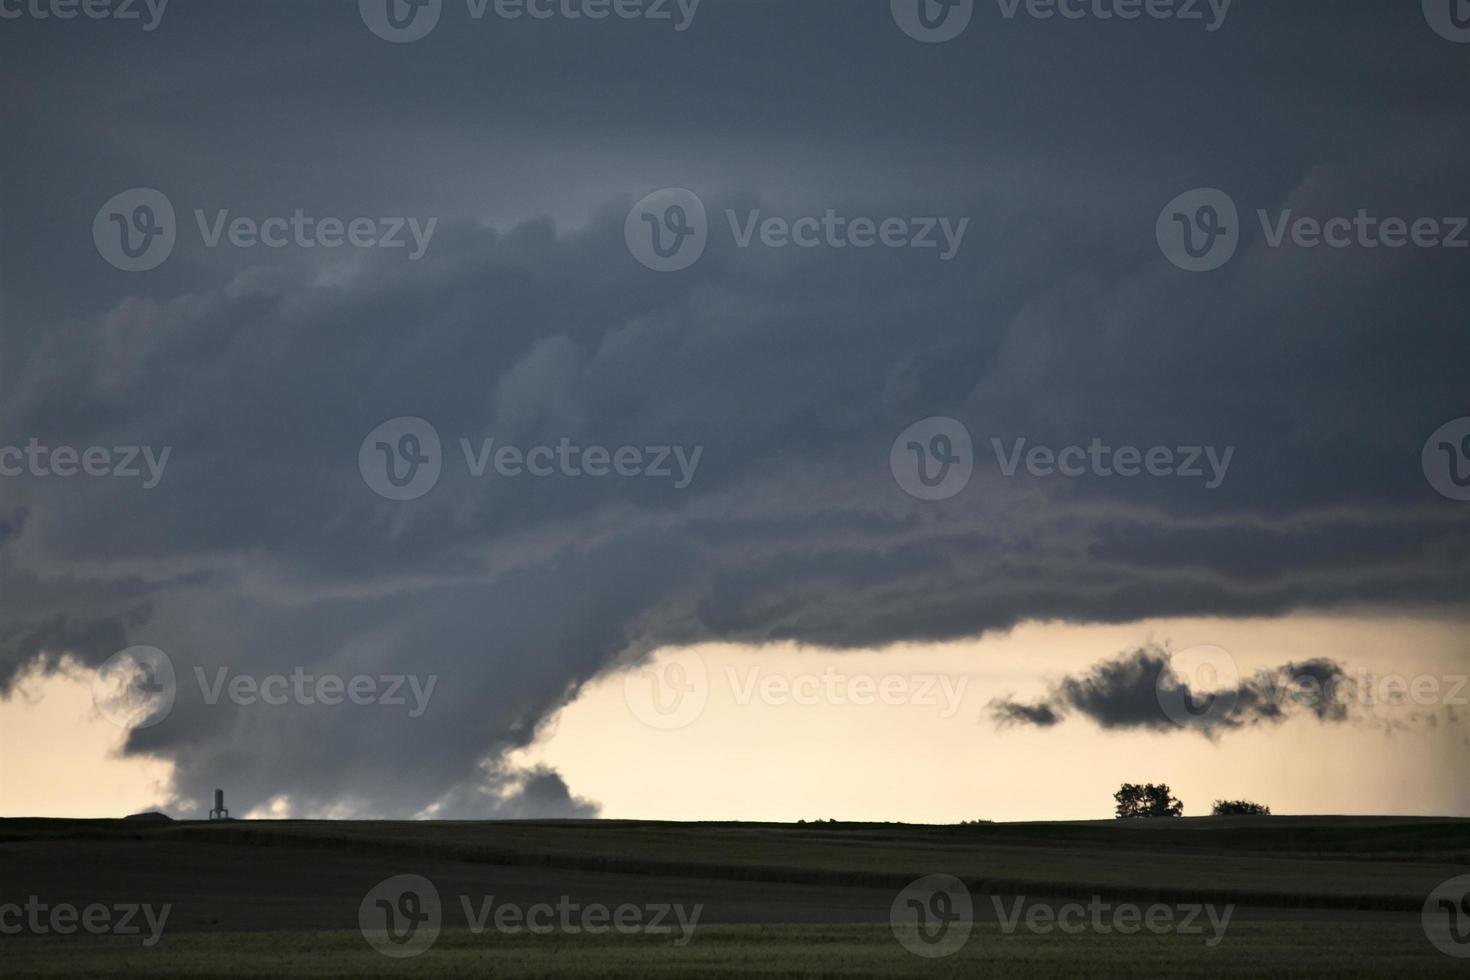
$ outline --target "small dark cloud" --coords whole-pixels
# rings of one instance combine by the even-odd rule
[[[1028,725],[1050,729],[1072,714],[1083,716],[1105,730],[1200,731],[1210,738],[1229,730],[1278,725],[1297,715],[1309,715],[1324,723],[1344,723],[1357,720],[1357,683],[1338,662],[1324,658],[1288,663],[1272,669],[1258,671],[1229,687],[1194,686],[1173,669],[1171,651],[1151,644],[1094,665],[1084,674],[1065,677],[1053,685],[1045,698],[1028,704],[1005,697],[989,703],[990,717],[997,727]],[[1165,703],[1199,706],[1189,724],[1182,724],[1165,709]],[[1211,704],[1228,705],[1228,710],[1209,711]]]
[[[991,702],[991,708],[998,727],[1028,724],[1044,728],[1052,727],[1061,722],[1061,716],[1052,707],[1044,703],[1028,705],[1006,700],[998,699]]]

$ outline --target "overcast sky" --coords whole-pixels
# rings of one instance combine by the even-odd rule
[[[587,754],[550,733],[651,654],[718,643],[714,677],[741,655],[788,674],[901,645],[926,649],[955,677],[954,650],[966,650],[980,679],[963,706],[968,729],[1043,749],[1041,739],[1143,738],[1163,758],[1240,738],[1339,753],[1303,732],[1357,721],[1312,711],[1263,714],[1259,671],[1331,677],[1364,663],[1445,678],[1469,670],[1470,503],[1453,496],[1470,467],[1470,336],[1470,230],[1470,120],[1463,93],[1470,47],[1439,35],[1430,3],[1334,2],[1199,4],[1203,19],[1043,19],[978,0],[962,33],[938,44],[912,38],[887,0],[665,3],[671,19],[580,18],[508,19],[448,0],[422,39],[387,41],[370,3],[170,0],[158,21],[38,19],[29,0],[0,2],[0,123],[0,447],[137,448],[141,476],[0,475],[0,709],[7,732],[30,726],[38,691],[61,690],[123,649],[145,644],[167,653],[178,687],[168,717],[124,736],[132,761],[170,767],[153,803],[190,813],[216,784],[229,785],[240,812],[399,817],[630,814],[569,774]],[[195,678],[290,675],[438,678],[427,706],[210,703]],[[1148,699],[1173,645],[1232,649],[1243,715],[1206,732],[1161,721]],[[1462,708],[1447,697],[1400,721],[1441,739],[1408,802],[1376,782],[1352,806],[1387,811],[1469,810]],[[460,445],[634,448],[648,475],[474,474]],[[403,451],[401,418],[424,419],[441,442],[436,483],[408,501],[363,472],[380,443]],[[1234,256],[1205,272],[1160,249],[1175,213],[1202,223],[1197,187],[1228,195]],[[1023,446],[1161,449],[1202,474],[1117,476],[1118,457],[1090,449],[1078,477],[1005,461]],[[157,190],[176,214],[167,259],[137,272],[103,242],[137,218],[138,188]],[[667,187],[703,205],[704,254],[675,272],[648,268],[636,233],[673,228]],[[926,494],[902,468],[908,445],[963,431],[970,479],[954,493]],[[59,806],[21,784],[14,758],[0,773],[0,813],[89,810],[84,793]],[[711,800],[694,813],[668,783],[637,815],[804,815]],[[361,219],[406,247],[312,244],[323,219]],[[827,219],[813,248],[744,228],[769,217]],[[229,223],[296,217],[285,246],[244,245]],[[1356,218],[1343,247],[1320,245],[1282,220]],[[1030,642],[1002,676],[986,673],[986,647],[1020,624]],[[931,235],[936,248],[844,243],[895,218],[894,235]],[[105,761],[91,741],[53,761],[76,782]],[[649,761],[630,743],[586,768],[627,776]],[[1374,623],[1372,655],[1326,644],[1351,623]],[[1433,219],[1416,241],[1384,245],[1384,218]],[[734,796],[763,761],[708,763]],[[716,736],[694,724],[659,736],[702,754]],[[962,807],[916,801],[915,817],[951,817]],[[837,793],[827,814],[863,817]]]

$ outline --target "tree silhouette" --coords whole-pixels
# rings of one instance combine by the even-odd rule
[[[1218,800],[1213,804],[1212,815],[1217,816],[1243,815],[1260,816],[1272,815],[1269,806],[1243,800],[1237,801],[1228,801]]]
[[[1124,784],[1114,796],[1116,803],[1115,816],[1120,819],[1167,817],[1178,817],[1182,815],[1183,804],[1172,796],[1171,790],[1167,784]]]

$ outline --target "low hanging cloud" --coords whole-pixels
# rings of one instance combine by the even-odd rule
[[[182,687],[166,721],[128,734],[125,753],[172,762],[180,807],[225,780],[241,812],[282,800],[294,816],[580,815],[592,807],[552,772],[504,767],[585,684],[671,644],[788,641],[848,649],[972,637],[1034,620],[1121,624],[1151,617],[1260,616],[1358,608],[1462,614],[1470,591],[1470,512],[1426,484],[1419,453],[1427,435],[1464,410],[1470,285],[1458,253],[1271,250],[1249,236],[1229,266],[1207,276],[1184,275],[1161,256],[1153,233],[1160,206],[1194,182],[1226,184],[1242,205],[1328,214],[1470,214],[1461,54],[1407,14],[1274,9],[1221,39],[1199,35],[1148,46],[1128,31],[969,33],[975,55],[939,60],[897,30],[886,4],[721,3],[678,38],[621,24],[440,32],[409,52],[387,51],[348,4],[196,4],[155,35],[108,39],[16,22],[0,33],[1,65],[27,79],[68,63],[67,86],[23,85],[0,108],[16,137],[0,142],[1,232],[0,446],[173,447],[166,475],[153,490],[113,478],[0,480],[0,699],[33,667],[96,666],[127,645],[154,644],[172,656]],[[195,209],[261,217],[305,205],[315,214],[439,216],[432,246],[419,262],[382,252],[206,248],[193,230]],[[946,263],[924,250],[739,248],[724,229],[725,212],[970,218],[963,250]],[[1238,446],[1227,481],[1212,491],[1182,480],[1004,476],[989,447],[1023,438],[1034,445]],[[696,480],[681,490],[659,480],[472,476],[459,446],[462,444],[704,447]],[[204,703],[192,677],[232,674],[438,675],[429,710]],[[1143,650],[1030,704],[998,704],[998,721],[1046,727],[1079,713],[1111,728],[1163,728],[1155,691],[1162,654]],[[186,231],[165,266],[136,277],[107,267],[87,234],[98,205],[130,185],[166,190]],[[624,227],[634,200],[660,185],[699,192],[713,221],[708,252],[682,273],[654,274],[630,256]],[[909,497],[890,471],[890,446],[915,421],[942,414],[968,425],[977,451],[972,485],[946,502]],[[363,482],[357,453],[375,426],[406,415],[430,420],[444,440],[444,474],[432,493],[407,503],[383,498]],[[1413,56],[1357,65],[1324,96],[1313,58],[1272,58],[1281,36],[1382,43]],[[1277,724],[1286,708],[1260,700],[1252,678],[1230,726]],[[1053,68],[1066,45],[1091,51],[1070,80]],[[1256,138],[1220,147],[1243,105]],[[1385,105],[1409,72],[1426,100]],[[1039,115],[1015,91],[1067,92]],[[1344,391],[1372,401],[1372,413],[1344,413]],[[321,85],[322,51],[332,53],[333,85]]]
[[[1045,697],[1029,704],[1009,698],[994,699],[988,706],[990,718],[1000,728],[1016,726],[1053,727],[1075,714],[1107,730],[1198,731],[1212,738],[1225,731],[1279,725],[1296,716],[1313,717],[1319,722],[1338,724],[1365,719],[1371,706],[1364,698],[1360,680],[1331,658],[1316,658],[1261,670],[1228,686],[1193,683],[1175,670],[1171,650],[1150,644],[1094,665],[1087,672],[1055,682]],[[1169,705],[1182,706],[1171,715]]]
[[[496,819],[594,818],[600,813],[600,806],[595,802],[573,795],[560,773],[546,766],[536,766],[523,770],[511,770],[500,764],[481,766],[485,773],[483,782],[464,784],[417,816],[426,819],[458,820],[467,819],[484,819],[489,815]]]

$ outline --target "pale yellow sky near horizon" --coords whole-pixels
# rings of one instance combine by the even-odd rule
[[[1207,813],[1214,798],[1246,798],[1269,804],[1276,813],[1470,815],[1470,710],[1460,706],[1456,723],[1438,706],[1438,726],[1411,723],[1406,710],[1375,709],[1379,724],[1334,725],[1299,716],[1277,726],[1226,733],[1213,742],[1193,732],[1108,732],[1077,716],[1051,729],[996,728],[985,710],[990,699],[1013,695],[1026,702],[1043,694],[1049,681],[1153,640],[1180,649],[1208,644],[1229,650],[1243,672],[1326,656],[1352,670],[1447,679],[1470,673],[1470,631],[1464,621],[1362,616],[1284,618],[1155,620],[1116,626],[1032,623],[981,639],[859,652],[711,644],[693,649],[708,674],[708,695],[701,712],[675,731],[652,728],[629,705],[626,673],[607,674],[588,685],[546,725],[534,745],[512,756],[515,765],[551,765],[576,794],[601,804],[603,817],[687,820],[859,820],[921,822],[1104,818],[1111,815],[1111,796],[1121,782],[1167,782],[1192,816]],[[27,676],[0,708],[0,816],[120,816],[166,800],[171,766],[161,761],[117,757],[123,733],[92,707],[89,675]],[[905,688],[919,703],[864,703],[859,678],[889,684],[889,701],[901,701]],[[662,651],[651,668],[689,660],[691,651]],[[279,802],[253,815],[290,816]]]

